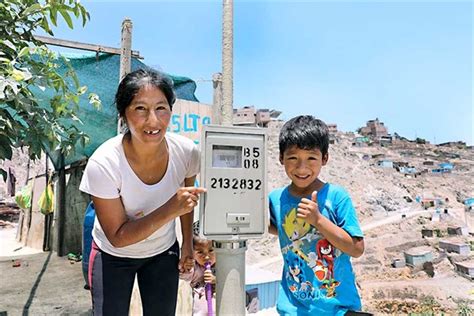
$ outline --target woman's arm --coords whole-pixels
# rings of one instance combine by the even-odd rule
[[[144,217],[135,220],[131,220],[127,218],[124,207],[120,198],[112,199],[104,199],[92,196],[97,217],[106,236],[109,241],[113,246],[118,248],[127,246],[144,240],[165,224],[179,216],[192,212],[198,200],[198,194],[206,191],[202,188],[190,187],[184,187],[179,189],[175,195],[163,205]]]
[[[180,272],[185,272],[189,270],[184,263],[187,260],[193,260],[193,235],[192,226],[194,218],[194,207],[189,213],[184,214],[180,216],[181,227],[182,237],[181,256],[180,260],[179,267]],[[194,186],[195,182],[196,176],[185,179],[185,186],[190,187]]]

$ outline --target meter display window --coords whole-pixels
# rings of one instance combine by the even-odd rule
[[[212,145],[212,167],[225,168],[242,168],[242,146]]]

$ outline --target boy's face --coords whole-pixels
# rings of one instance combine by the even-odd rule
[[[286,173],[295,186],[300,189],[306,189],[310,187],[319,176],[322,166],[326,165],[328,158],[328,153],[324,157],[319,149],[311,149],[309,150],[303,149],[293,146],[284,151],[283,155],[280,159],[280,162],[284,165]]]
[[[207,261],[211,262],[211,266],[214,265],[215,261],[216,261],[215,256],[214,250],[212,246],[212,241],[208,240],[210,241],[204,241],[195,243],[194,246],[194,257],[198,264],[202,266],[204,266]]]

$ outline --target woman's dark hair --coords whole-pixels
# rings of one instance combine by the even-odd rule
[[[284,124],[280,132],[279,139],[279,144],[280,156],[281,158],[286,150],[294,146],[300,149],[310,150],[315,149],[319,149],[324,157],[328,153],[329,143],[329,133],[327,125],[322,121],[310,115],[301,115],[291,119]]]
[[[139,69],[129,73],[123,78],[118,87],[115,97],[115,101],[119,115],[124,118],[125,114],[125,109],[129,106],[133,99],[140,89],[148,85],[154,86],[163,92],[171,109],[176,99],[176,97],[173,88],[173,82],[163,74],[151,69]]]

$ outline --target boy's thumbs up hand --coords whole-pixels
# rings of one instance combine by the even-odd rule
[[[298,204],[297,215],[298,218],[302,218],[308,223],[316,227],[316,223],[317,223],[319,218],[321,215],[317,201],[317,191],[313,191],[311,195],[311,200],[310,200],[306,198],[302,198],[300,203]]]

